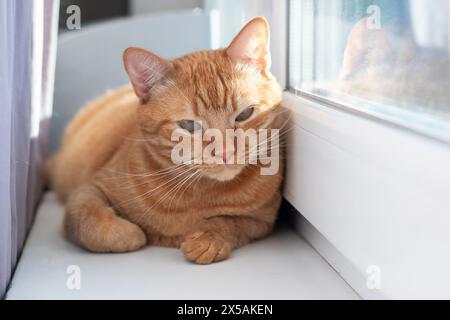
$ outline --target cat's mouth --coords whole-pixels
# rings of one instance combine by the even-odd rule
[[[222,164],[218,165],[203,165],[200,170],[203,175],[209,178],[214,179],[220,181],[228,181],[232,180],[239,175],[245,166],[237,164]]]

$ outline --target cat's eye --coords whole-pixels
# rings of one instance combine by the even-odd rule
[[[235,120],[238,122],[246,121],[247,120],[251,117],[254,112],[254,107],[248,107],[237,116]]]
[[[201,123],[197,121],[191,120],[180,120],[182,121],[178,121],[178,126],[192,133],[196,131],[201,129],[202,127]]]

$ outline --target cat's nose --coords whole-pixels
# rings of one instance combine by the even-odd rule
[[[228,164],[232,161],[232,157],[233,157],[235,151],[233,147],[233,149],[229,149],[225,148],[220,153],[216,153],[216,158],[220,159],[222,160],[224,164]]]

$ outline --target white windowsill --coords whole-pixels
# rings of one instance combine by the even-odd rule
[[[279,228],[273,236],[249,245],[234,252],[230,260],[207,266],[200,266],[186,262],[178,249],[148,247],[135,253],[119,254],[96,254],[87,252],[66,241],[61,234],[61,225],[63,217],[63,207],[57,203],[53,193],[47,193],[38,211],[35,223],[30,234],[7,295],[7,299],[182,299],[358,299],[357,295],[339,276],[307,243],[286,227]],[[65,270],[71,265],[78,265],[81,269],[81,290],[69,290],[66,286],[68,275]]]

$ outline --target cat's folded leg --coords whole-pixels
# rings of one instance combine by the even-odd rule
[[[200,228],[203,231],[197,231],[192,233],[187,236],[181,246],[181,249],[188,260],[201,264],[209,264],[213,262],[221,261],[229,257],[232,250],[246,244],[255,239],[261,238],[271,233],[273,225],[273,222],[264,221],[250,217],[238,216],[219,216],[208,219]]]
[[[118,216],[114,210],[109,206],[107,198],[98,188],[93,185],[88,185],[78,188],[69,198],[66,207],[64,226],[67,237],[74,242],[94,252],[122,252],[133,251],[138,249],[146,244],[146,237],[143,231],[136,225]]]

